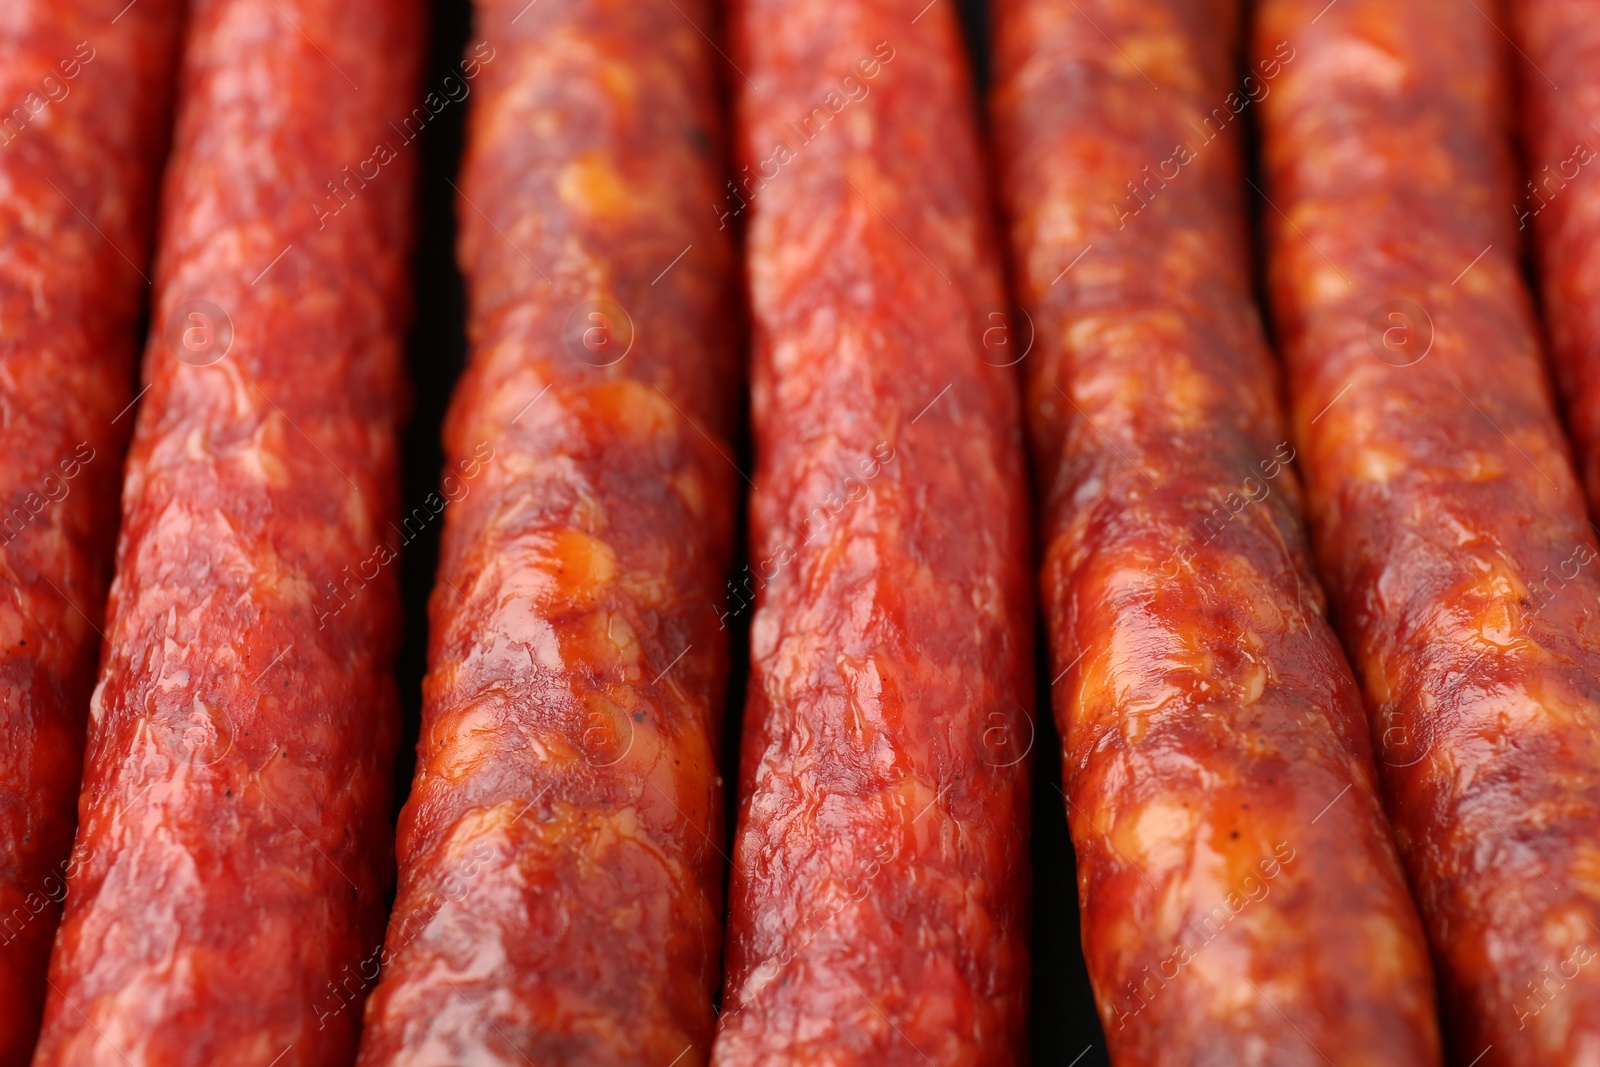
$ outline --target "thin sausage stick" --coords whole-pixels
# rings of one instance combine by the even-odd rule
[[[1568,427],[1593,516],[1600,515],[1600,128],[1600,5],[1590,0],[1523,0],[1505,7],[1519,52],[1509,60],[1520,79],[1522,110],[1519,116],[1526,164],[1523,183],[1511,202],[1494,208],[1512,213],[1521,238],[1532,237],[1556,380],[1564,397]],[[1578,1005],[1546,1011],[1570,980],[1570,972],[1600,956],[1600,932],[1584,943],[1588,951],[1570,953],[1556,965],[1524,980],[1517,1004],[1532,1026],[1548,1033],[1545,1048],[1562,1050],[1551,1062],[1574,1062],[1600,1048],[1600,998],[1590,998],[1579,1011],[1581,1018],[1569,1022],[1564,1014]]]
[[[35,1067],[343,1066],[353,1059],[360,1011],[349,976],[380,936],[391,869],[388,819],[398,718],[391,668],[401,616],[396,582],[399,456],[414,148],[387,122],[416,101],[422,25],[411,0],[202,0],[190,8],[174,154],[167,170],[144,398],[129,459],[102,674],[92,702],[75,871],[50,973],[51,990]]]
[[[1011,1065],[1026,1057],[1028,776],[1032,721],[1030,546],[1014,369],[972,340],[1003,296],[965,59],[952,5],[916,0],[743,0],[733,15],[740,164],[729,209],[749,213],[749,275],[754,324],[753,421],[758,455],[750,521],[755,597],[722,1017],[714,1064]]]
[[[1047,608],[1068,815],[1077,856],[1085,956],[1113,1060],[1121,1067],[1210,1063],[1285,1065],[1438,1063],[1440,1053],[1427,948],[1382,809],[1360,693],[1325,614],[1300,515],[1301,493],[1279,403],[1277,371],[1253,303],[1240,171],[1240,112],[1268,94],[1297,60],[1291,47],[1266,54],[1241,87],[1232,66],[1236,2],[1005,0],[996,7],[995,125],[1019,291],[1037,337],[1027,367],[1027,412],[1043,502],[1041,595]]]
[[[83,859],[71,854],[86,721],[114,548],[122,454],[134,419],[129,413],[160,166],[165,147],[182,5],[174,0],[153,0],[126,11],[126,0],[62,3],[57,0],[14,0],[0,19],[0,458],[0,856],[0,1067],[21,1067],[31,1056],[44,1002],[46,965],[69,876]]]
[[[732,550],[739,475],[729,459],[739,393],[730,234],[711,207],[722,181],[706,4],[689,0],[573,0],[529,6],[525,0],[479,0],[474,88],[457,206],[473,356],[445,424],[447,517],[432,622],[417,775],[399,830],[400,885],[362,1046],[362,1065],[703,1065],[709,1050],[720,941],[724,835],[718,753],[728,665],[727,634],[717,612]]]
[[[1600,607],[1598,552],[1544,371],[1532,306],[1521,275],[1514,217],[1504,39],[1487,12],[1443,0],[1264,0],[1254,34],[1258,58],[1286,39],[1298,54],[1262,106],[1271,297],[1285,356],[1316,549],[1366,698],[1387,808],[1433,949],[1453,1060],[1481,1066],[1591,1062],[1600,1049],[1600,646],[1592,621]]]
[[[1520,116],[1526,158],[1525,179],[1512,201],[1492,209],[1512,213],[1523,238],[1532,235],[1557,380],[1565,397],[1568,421],[1593,515],[1600,514],[1600,128],[1600,4],[1590,0],[1525,0],[1507,6],[1522,55],[1511,63],[1519,76],[1523,109]]]

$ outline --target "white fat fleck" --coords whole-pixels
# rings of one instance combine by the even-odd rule
[[[779,637],[779,627],[776,615],[770,609],[762,608],[756,612],[751,629],[751,645],[753,657],[764,660],[775,652]]]
[[[554,627],[542,619],[538,620],[521,635],[530,650],[530,657],[535,664],[553,672],[565,670],[565,663]]]
[[[1308,50],[1301,62],[1307,66],[1302,73],[1305,85],[1322,85],[1325,92],[1327,84],[1356,82],[1368,85],[1387,93],[1399,92],[1406,78],[1406,65],[1402,60],[1372,42],[1352,36],[1334,38],[1320,49]]]

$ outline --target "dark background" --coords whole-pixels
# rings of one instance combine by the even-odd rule
[[[1047,677],[1039,676],[1032,838],[1034,1004],[1030,1015],[1034,1062],[1042,1067],[1103,1067],[1108,1061],[1080,950],[1073,860],[1060,791],[1060,745],[1050,716]],[[422,134],[421,226],[415,269],[417,318],[408,355],[416,396],[405,442],[406,511],[438,487],[442,464],[439,436],[446,404],[465,357],[463,290],[454,262],[455,223],[453,181],[460,152],[466,107],[446,107]],[[426,607],[437,561],[439,524],[431,524],[408,548],[401,569],[407,619],[399,672],[406,723],[400,772],[402,803],[412,775],[427,639]],[[469,0],[432,0],[434,24],[426,85],[437,85],[461,57],[471,33]],[[984,0],[961,0],[959,5],[979,94],[988,83]],[[730,691],[727,754],[735,753],[744,683],[744,634],[735,634],[736,673]],[[733,785],[732,761],[726,759],[725,778]],[[738,458],[742,469],[749,470],[748,450]],[[1041,639],[1038,663],[1048,662]]]

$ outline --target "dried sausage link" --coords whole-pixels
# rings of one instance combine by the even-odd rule
[[[478,1],[468,130],[457,206],[472,355],[445,424],[445,529],[436,589],[417,772],[399,830],[400,883],[359,1059],[363,1065],[703,1065],[710,1045],[721,933],[723,805],[718,756],[728,665],[727,636],[717,611],[732,550],[739,476],[728,458],[740,393],[731,240],[711,206],[723,181],[708,10],[703,0]]]
[[[1595,124],[1600,113],[1600,5],[1590,0],[1525,0],[1507,6],[1523,56],[1511,62],[1519,76],[1523,107],[1520,125],[1526,157],[1524,180],[1511,202],[1493,208],[1513,214],[1520,234],[1532,236],[1557,381],[1562,386],[1570,430],[1593,513],[1600,513],[1600,135]]]
[[[1001,275],[965,57],[953,6],[917,0],[742,0],[733,11],[738,167],[725,209],[749,220],[748,271],[753,317],[752,417],[757,456],[751,512],[751,576],[735,591],[753,594],[752,670],[746,704],[723,1007],[714,1064],[1010,1065],[1026,1058],[1028,775],[1032,742],[1032,619],[1027,497],[1014,369],[981,345],[989,311],[1003,308]]]
[[[0,857],[0,1067],[19,1067],[31,1059],[44,1001],[46,965],[69,875],[79,864],[71,854],[86,721],[114,548],[122,454],[129,436],[139,315],[143,309],[161,157],[167,142],[173,71],[182,13],[177,0],[150,0],[129,11],[124,0],[12,0],[0,23],[0,481]]]
[[[1253,300],[1240,171],[1242,112],[1272,93],[1299,60],[1291,47],[1267,50],[1239,85],[1232,58],[1240,5],[1231,1],[1003,0],[995,9],[995,136],[1019,293],[1036,343],[1027,358],[1027,415],[1043,502],[1041,595],[1046,606],[1069,823],[1077,855],[1084,950],[1111,1056],[1118,1065],[1437,1064],[1440,1053],[1427,946],[1382,812],[1361,696],[1329,622],[1310,559],[1274,365]]]
[[[338,1067],[353,1060],[360,1009],[349,975],[380,936],[391,873],[389,811],[398,720],[391,670],[401,618],[396,576],[400,422],[406,399],[401,346],[409,315],[409,236],[416,151],[388,122],[414,104],[422,47],[421,6],[411,0],[198,0],[190,5],[174,145],[165,180],[144,391],[123,488],[123,522],[106,619],[106,650],[91,707],[74,872],[54,955],[37,1067],[212,1067],[219,1064]]]
[[[1533,308],[1521,271],[1514,212],[1507,49],[1495,4],[1464,8],[1451,0],[1263,0],[1253,35],[1258,58],[1286,40],[1297,54],[1261,106],[1270,294],[1283,351],[1316,551],[1367,703],[1385,801],[1434,954],[1452,1057],[1481,1066],[1592,1062],[1600,1047],[1600,639],[1592,622],[1600,603],[1598,553],[1545,372]]]

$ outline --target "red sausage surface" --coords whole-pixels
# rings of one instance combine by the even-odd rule
[[[71,854],[85,728],[115,539],[122,454],[130,431],[138,316],[144,306],[157,183],[168,131],[171,88],[182,5],[174,0],[151,0],[127,10],[125,0],[14,0],[0,8],[0,857],[0,1067],[17,1067],[31,1058],[46,989],[45,969],[69,874],[78,867]]]
[[[1600,1062],[1600,556],[1547,381],[1533,309],[1522,277],[1515,215],[1506,64],[1514,60],[1489,7],[1465,8],[1451,0],[1263,0],[1253,50],[1259,60],[1285,40],[1297,53],[1261,106],[1270,291],[1285,358],[1315,546],[1368,706],[1385,801],[1434,952],[1453,1060],[1480,1066]]]
[[[966,64],[953,6],[917,0],[744,0],[733,9],[738,163],[725,209],[748,215],[748,276],[754,335],[752,414],[757,456],[751,511],[751,573],[737,584],[733,610],[755,597],[722,1015],[712,1062],[727,1067],[758,1064],[1003,1065],[1026,1059],[1028,782],[1033,678],[1027,495],[1014,373],[974,340],[1003,295]]]
[[[1593,514],[1600,514],[1600,129],[1600,4],[1592,0],[1526,0],[1509,6],[1510,24],[1523,55],[1511,63],[1519,78],[1522,104],[1519,127],[1524,147],[1524,179],[1512,200],[1494,210],[1511,212],[1524,239],[1531,235],[1556,376],[1566,402],[1567,421]]]
[[[733,543],[739,475],[729,459],[740,390],[730,235],[710,206],[723,182],[707,3],[687,0],[478,0],[470,117],[457,206],[472,356],[446,419],[445,533],[431,612],[430,649],[416,777],[399,829],[400,884],[362,1045],[361,1065],[628,1065],[704,1065],[710,1043],[721,934],[723,812],[718,753],[728,667],[727,634],[717,616]]]
[[[1002,0],[995,8],[995,138],[1020,300],[1031,316],[1013,325],[1028,340],[1026,410],[1043,506],[1041,596],[1046,607],[1069,822],[1077,856],[1084,951],[1113,1062],[1130,1065],[1425,1065],[1441,1058],[1427,948],[1382,809],[1360,693],[1326,615],[1301,519],[1302,496],[1278,396],[1279,377],[1253,300],[1239,151],[1243,109],[1266,97],[1297,60],[1292,46],[1268,52],[1241,86],[1232,56],[1241,12],[1233,1]]]
[[[400,620],[397,590],[398,427],[405,401],[401,344],[408,313],[408,256],[415,148],[389,120],[415,113],[422,27],[420,5],[406,0],[201,0],[190,7],[173,156],[166,174],[145,391],[128,462],[101,677],[91,705],[75,869],[50,971],[51,988],[35,1067],[336,1066],[353,1060],[360,1008],[348,976],[381,939],[391,865],[388,818],[398,710],[391,669]]]

